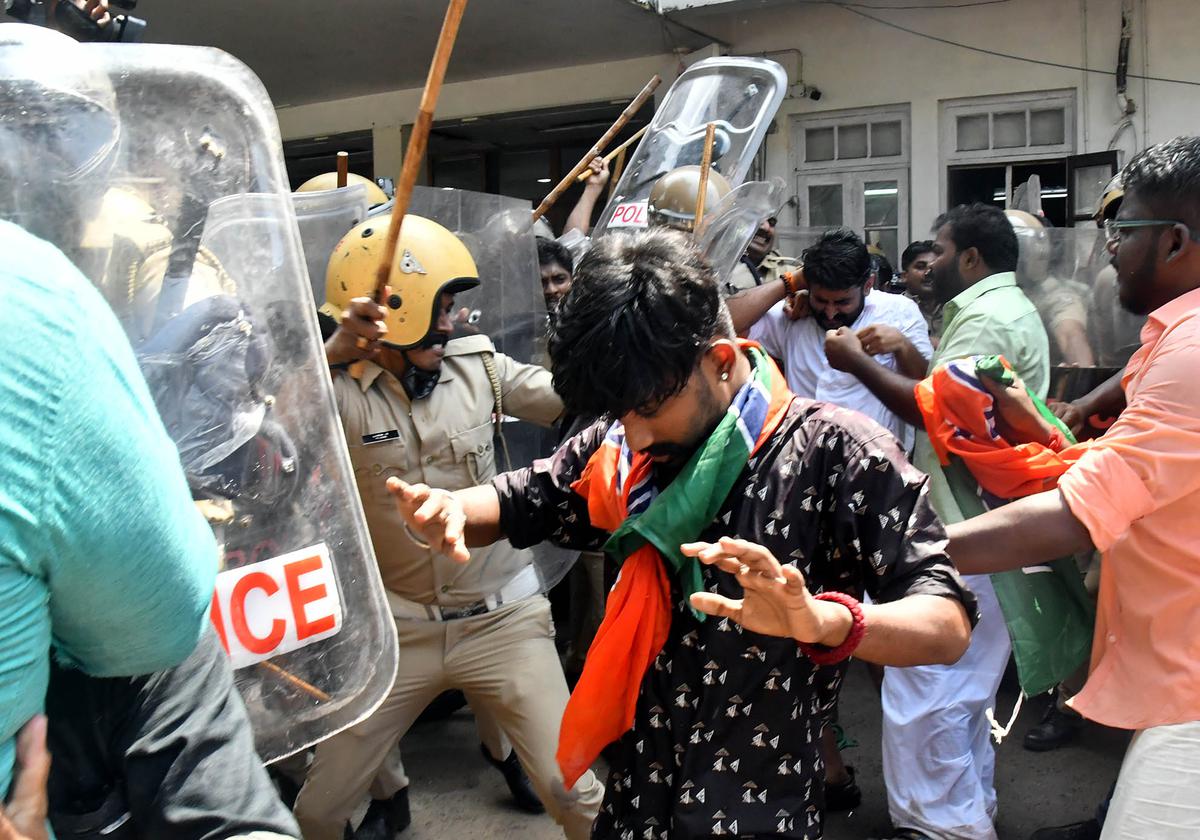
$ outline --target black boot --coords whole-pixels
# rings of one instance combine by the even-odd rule
[[[1052,703],[1045,712],[1040,723],[1029,730],[1024,737],[1023,745],[1026,750],[1035,751],[1049,751],[1061,747],[1076,737],[1082,725],[1082,719],[1078,714],[1060,709],[1056,703]]]
[[[388,800],[372,800],[357,830],[352,833],[353,840],[393,840],[396,834],[405,830],[411,824],[407,787],[400,790]]]
[[[481,743],[480,748],[482,754],[488,762],[501,772],[517,806],[522,810],[534,814],[544,813],[544,806],[532,788],[531,784],[517,757],[515,750],[511,751],[506,759],[499,761],[492,756],[485,745]]]

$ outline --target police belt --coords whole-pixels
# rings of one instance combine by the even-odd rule
[[[403,598],[389,590],[385,590],[392,614],[396,619],[446,621],[481,615],[495,610],[502,606],[526,599],[538,594],[542,588],[538,574],[532,565],[527,565],[497,592],[471,604],[459,606],[443,606],[420,603]]]

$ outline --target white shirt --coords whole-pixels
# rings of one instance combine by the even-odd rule
[[[780,302],[765,314],[751,329],[749,338],[760,343],[769,355],[782,361],[790,389],[799,396],[827,402],[858,411],[888,429],[906,450],[911,451],[914,440],[914,429],[895,415],[852,374],[834,370],[829,364],[824,350],[826,331],[811,316],[793,322],[783,313],[784,303]],[[866,296],[864,309],[850,328],[857,331],[873,324],[884,324],[898,329],[927,360],[933,353],[926,322],[917,304],[905,296],[873,290]],[[891,353],[874,356],[876,362],[894,370],[898,367],[895,356]]]

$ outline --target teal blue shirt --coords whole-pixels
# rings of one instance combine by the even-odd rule
[[[100,677],[151,673],[179,663],[193,650],[206,620],[216,572],[217,550],[212,533],[192,502],[174,446],[161,423],[124,332],[98,292],[56,248],[0,220],[0,802],[10,787],[17,730],[43,707],[51,650],[63,662]]]

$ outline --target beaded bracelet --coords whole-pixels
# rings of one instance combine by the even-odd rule
[[[813,596],[819,600],[829,601],[840,604],[850,611],[852,618],[852,627],[846,639],[837,647],[831,648],[821,645],[799,642],[800,650],[813,662],[818,665],[832,665],[849,658],[860,644],[866,633],[867,626],[861,603],[850,595],[838,592],[825,592]]]
[[[793,272],[785,272],[781,274],[781,279],[785,286],[786,291],[788,295],[795,295],[800,289]]]

